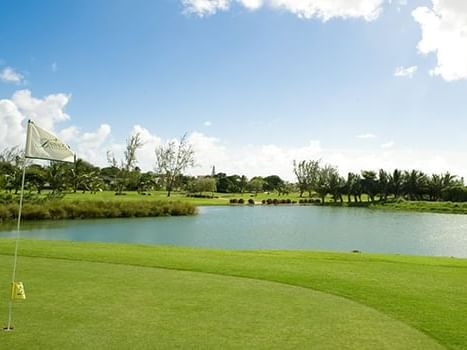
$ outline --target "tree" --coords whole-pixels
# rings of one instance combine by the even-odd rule
[[[267,191],[273,192],[275,191],[279,191],[284,184],[284,182],[279,176],[275,175],[271,175],[264,178],[264,190]]]
[[[265,180],[261,177],[254,177],[249,181],[248,186],[249,191],[255,194],[256,196],[259,192],[263,191],[264,181]]]
[[[344,194],[345,190],[345,180],[339,174],[337,168],[333,167],[331,167],[328,174],[329,188],[329,192],[333,197],[335,203],[338,199],[342,204],[343,200],[342,195]]]
[[[367,194],[368,196],[368,201],[374,202],[375,198],[376,193],[377,195],[378,189],[378,183],[377,176],[376,172],[372,171],[362,171],[362,179],[361,181],[363,192]]]
[[[362,191],[361,182],[361,178],[359,174],[354,174],[356,173],[349,172],[347,178],[344,188],[345,195],[346,194],[347,194],[349,204],[351,201],[351,196],[353,196],[355,202],[361,201],[361,195]]]
[[[393,172],[393,174],[389,176],[389,189],[392,194],[394,194],[394,196],[397,200],[400,197],[402,190],[404,178],[402,173],[400,170],[396,169]]]
[[[28,185],[31,189],[31,187],[35,188],[38,194],[40,194],[45,185],[45,184],[47,180],[47,171],[41,165],[35,164],[33,164],[27,168],[25,176],[25,181]]]
[[[117,169],[116,174],[114,181],[114,185],[116,186],[116,190],[117,194],[122,194],[124,189],[126,188],[130,179],[131,172],[135,169],[137,162],[136,151],[143,146],[143,144],[140,138],[140,134],[136,133],[127,140],[127,145],[124,154],[124,159],[119,163],[112,152],[108,151],[107,154],[107,159],[112,168]]]
[[[304,192],[308,192],[310,197],[311,197],[314,187],[315,187],[319,177],[320,167],[320,161],[316,161],[312,160],[308,161],[303,160],[303,161],[297,163],[296,161],[293,162],[294,172],[297,179],[299,192],[300,192],[300,197],[302,197]]]
[[[388,196],[390,184],[390,177],[386,171],[382,169],[379,170],[378,179],[378,191],[380,195],[380,199],[384,201],[386,201]]]
[[[342,178],[341,180],[338,173],[337,168],[327,164],[323,167],[319,167],[318,170],[316,184],[314,187],[314,191],[319,195],[321,199],[321,203],[324,205],[327,194],[333,194],[334,200],[337,198],[343,199],[341,197],[341,192],[340,192],[344,182]]]
[[[53,161],[51,161],[49,166],[46,168],[47,172],[47,181],[49,184],[53,194],[60,193],[66,189],[67,182],[66,179],[67,175],[68,165],[64,163]]]
[[[404,172],[404,190],[406,194],[410,200],[423,200],[423,194],[428,192],[427,189],[427,182],[428,178],[423,172],[416,170],[409,171]]]
[[[24,157],[24,152],[20,150],[20,149],[17,145],[16,147],[6,148],[0,153],[0,169],[3,174],[3,178],[4,188],[9,191],[14,190],[16,195],[21,188],[22,172],[23,165],[27,165],[28,161]]]
[[[71,169],[70,174],[70,180],[72,188],[75,193],[79,190],[82,190],[84,193],[87,189],[87,185],[90,181],[90,177],[96,175],[92,173],[97,172],[97,168],[82,159],[77,159],[74,163]]]
[[[196,193],[202,194],[204,192],[211,192],[211,194],[215,192],[216,190],[216,181],[214,178],[210,177],[197,177],[193,182],[191,188],[191,192]]]
[[[168,198],[175,187],[177,177],[183,173],[186,169],[194,166],[195,162],[194,157],[195,153],[193,147],[188,141],[187,134],[182,136],[179,142],[172,141],[164,145],[158,146],[155,151],[156,161],[155,170],[162,178],[166,188]]]
[[[155,189],[157,185],[156,178],[156,176],[151,172],[145,172],[147,173],[142,173],[139,179],[138,187],[137,192],[142,193],[147,192]]]
[[[242,193],[242,194],[246,191],[248,183],[248,178],[244,175],[243,174],[240,178],[239,187],[240,193]]]

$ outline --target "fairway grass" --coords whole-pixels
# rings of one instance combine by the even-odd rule
[[[371,349],[437,349],[442,348],[463,349],[467,348],[467,330],[465,319],[467,312],[467,260],[458,259],[359,254],[304,252],[298,251],[264,251],[246,252],[132,245],[23,240],[20,244],[18,279],[25,283],[27,300],[15,303],[14,318],[15,332],[0,334],[0,344],[7,349],[38,348],[86,349],[145,348],[256,348]],[[14,245],[12,239],[0,239],[0,285],[4,286],[0,303],[6,320],[8,289]]]

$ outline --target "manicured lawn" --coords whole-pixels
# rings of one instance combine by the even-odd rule
[[[198,198],[188,197],[185,193],[177,192],[172,192],[171,196],[167,198],[167,192],[163,191],[157,191],[149,192],[151,195],[142,195],[133,191],[128,191],[123,195],[116,196],[114,191],[104,191],[93,194],[88,192],[84,194],[80,192],[74,193],[66,193],[64,200],[72,201],[79,200],[87,201],[91,200],[125,200],[132,201],[171,200],[177,200],[186,201],[198,205],[228,205],[231,198],[239,199],[242,198],[246,201],[250,198],[254,199],[258,203],[269,198],[272,199],[288,199],[299,202],[299,193],[294,192],[287,195],[278,196],[277,192],[272,193],[259,193],[256,195],[249,193],[215,193],[213,194],[215,198]],[[333,202],[330,196],[325,200],[328,202]],[[308,192],[302,197],[308,199]],[[365,195],[361,197],[365,202],[367,197]],[[209,193],[203,193],[206,195],[212,195]]]
[[[20,242],[19,279],[24,282],[28,299],[15,304],[15,332],[0,334],[0,343],[7,348],[246,348],[391,349],[433,349],[440,348],[465,349],[467,345],[467,328],[464,323],[467,312],[467,260],[458,259],[359,254],[282,251],[237,252],[150,246],[25,240]],[[0,284],[8,287],[14,241],[0,238]],[[8,290],[5,286],[0,306],[6,311]]]
[[[188,197],[185,193],[175,192],[168,198],[166,191],[154,191],[144,195],[138,193],[133,191],[128,191],[123,195],[116,196],[114,191],[103,191],[95,194],[78,192],[74,193],[67,192],[63,198],[66,201],[129,201],[133,202],[138,201],[153,201],[157,200],[172,201],[180,201],[190,203],[199,206],[229,205],[229,200],[233,198],[238,199],[243,198],[246,203],[251,197],[259,205],[262,200],[273,199],[288,199],[298,202],[300,200],[299,193],[292,193],[280,196],[276,193],[258,193],[256,196],[249,193],[231,193],[227,194],[219,193],[214,193],[214,198],[198,198]],[[382,202],[370,203],[366,195],[362,195],[362,202],[357,204],[347,202],[347,196],[343,197],[344,203],[335,203],[330,195],[326,197],[326,205],[333,206],[359,206],[368,207],[372,209],[396,210],[405,211],[428,212],[460,214],[467,214],[467,203],[440,202],[395,200],[391,197],[387,203]],[[309,199],[308,193],[304,193],[303,199]],[[211,195],[209,192],[204,194]]]

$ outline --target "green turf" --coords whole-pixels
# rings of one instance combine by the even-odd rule
[[[302,288],[271,282],[201,273],[132,266],[38,258],[22,258],[23,275],[28,284],[28,299],[15,308],[16,329],[14,333],[2,334],[1,343],[6,348],[27,348],[32,347],[53,349],[64,348],[88,349],[145,348],[210,348],[293,349],[297,348],[356,349],[439,349],[443,348],[432,339],[401,322],[396,321],[372,309],[339,297]],[[2,275],[9,259],[0,257]]]
[[[467,348],[467,330],[465,319],[467,312],[467,260],[458,259],[359,254],[263,251],[253,252],[223,251],[130,245],[36,241],[21,241],[20,252],[29,258],[20,257],[18,280],[25,282],[28,299],[16,307],[16,333],[3,335],[0,344],[11,344],[16,337],[17,344],[33,345],[51,343],[53,347],[82,348],[97,344],[101,348],[112,348],[119,342],[125,348],[151,347],[170,348],[281,348],[420,349],[436,348],[438,343],[447,348],[462,349]],[[8,284],[9,272],[13,242],[8,239],[0,239],[0,267],[3,285]],[[41,329],[42,323],[51,325],[45,330]],[[29,331],[22,333],[23,326]]]

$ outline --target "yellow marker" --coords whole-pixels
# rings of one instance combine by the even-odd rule
[[[11,294],[11,299],[14,300],[22,300],[26,299],[26,297],[23,283],[21,282],[14,282],[12,283]]]

